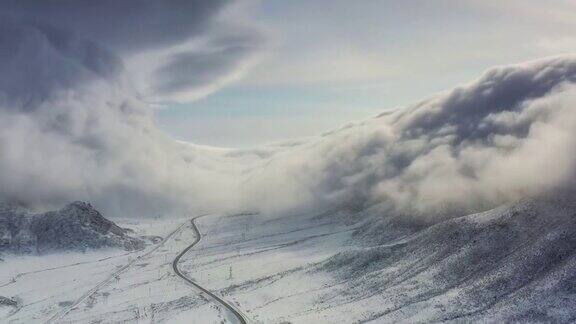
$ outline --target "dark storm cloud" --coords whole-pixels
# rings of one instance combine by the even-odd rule
[[[61,42],[69,44],[72,38],[92,44],[102,52],[108,51],[125,62],[130,74],[142,79],[136,81],[137,88],[146,96],[150,96],[154,100],[181,100],[194,99],[213,91],[244,69],[247,63],[262,48],[261,36],[258,31],[220,18],[220,13],[230,5],[230,1],[222,0],[200,1],[168,0],[164,1],[142,0],[120,1],[107,0],[97,1],[77,1],[63,0],[29,1],[8,0],[3,2],[0,11],[0,19],[33,28],[43,35],[61,33],[56,37],[48,37],[49,45],[58,50],[62,50]],[[134,66],[129,64],[134,56],[152,54],[151,58]],[[4,39],[13,32],[9,26],[2,31]],[[95,60],[99,59],[95,50],[89,50]],[[192,43],[206,41],[205,48]],[[176,88],[179,93],[178,97],[171,96]],[[11,51],[13,47],[5,46],[4,51]],[[169,72],[174,72],[174,78],[170,77]],[[161,71],[158,76],[155,71]]]
[[[48,26],[37,24],[25,24],[9,19],[0,22],[0,97],[7,105],[6,109],[19,110],[31,110],[55,92],[75,87],[79,84],[97,79],[113,80],[122,72],[122,64],[119,58],[91,41],[76,38],[69,32]]]
[[[125,1],[109,0],[87,1],[63,0],[5,0],[2,4],[2,11],[5,15],[16,17],[30,23],[44,23],[77,33],[79,37],[91,39],[112,48],[116,51],[135,51],[178,43],[206,31],[215,15],[230,1],[224,0],[164,0],[160,1],[150,0],[131,0]]]

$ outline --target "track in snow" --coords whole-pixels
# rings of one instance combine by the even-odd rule
[[[67,314],[100,289],[114,281],[117,277],[129,268],[138,261],[144,258],[160,248],[173,236],[184,228],[186,224],[186,222],[172,232],[163,239],[161,243],[154,247],[150,250],[144,253],[133,259],[129,262],[113,273],[104,280],[94,287],[87,292],[79,298],[71,305],[64,310],[55,314],[45,322],[47,323],[45,324],[56,323],[59,321]]]

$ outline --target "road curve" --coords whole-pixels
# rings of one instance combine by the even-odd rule
[[[210,291],[203,287],[198,284],[183,274],[178,267],[178,264],[181,258],[201,240],[201,234],[196,225],[195,220],[206,215],[204,215],[193,218],[191,221],[192,228],[195,233],[195,238],[194,242],[182,251],[174,260],[172,264],[173,269],[176,275],[183,279],[184,281],[208,295],[231,312],[238,320],[239,323],[243,324],[247,324],[248,322],[247,318],[237,310],[230,304]]]

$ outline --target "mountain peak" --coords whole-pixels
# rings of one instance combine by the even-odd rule
[[[143,248],[143,241],[128,235],[127,230],[120,227],[113,222],[107,219],[88,202],[76,201],[65,206],[60,210],[41,213],[35,213],[7,208],[0,210],[0,252],[5,251],[17,254],[34,252],[41,254],[56,251],[78,250],[82,251],[93,249],[111,247],[122,248],[126,250],[135,250]]]

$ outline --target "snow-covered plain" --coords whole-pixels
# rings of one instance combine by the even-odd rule
[[[38,256],[6,256],[1,264],[0,279],[0,295],[17,301],[17,306],[7,307],[0,307],[5,313],[4,321],[17,323],[44,322],[68,309],[72,305],[95,287],[109,280],[110,276],[136,260],[138,256],[144,254],[157,247],[160,243],[152,244],[152,237],[149,245],[144,251],[127,252],[119,249],[111,249],[94,251],[61,253]],[[158,236],[166,236],[184,221],[182,220],[166,220],[159,222],[151,220],[146,223],[121,225],[134,229],[137,235]],[[100,292],[96,291],[94,296]]]
[[[18,297],[23,307],[4,318],[10,322],[43,322],[51,319],[57,322],[143,322],[205,323],[235,322],[235,318],[225,309],[176,277],[172,269],[173,258],[195,240],[188,218],[166,224],[158,221],[150,224],[138,223],[137,233],[143,235],[166,234],[181,224],[185,224],[158,249],[144,257],[136,257],[146,251],[130,254],[110,251],[111,259],[103,259],[101,252],[89,252],[85,254],[62,254],[43,257],[9,258],[5,263],[11,265],[10,276],[6,279],[8,295]],[[198,219],[198,227],[204,236],[199,244],[186,255],[181,267],[192,279],[232,303],[254,322],[280,322],[295,312],[314,310],[316,296],[311,290],[321,289],[326,278],[324,274],[307,274],[305,270],[310,266],[336,253],[343,241],[349,237],[351,228],[346,225],[342,226],[327,219],[311,220],[316,226],[294,221],[300,218],[289,217],[263,222],[259,215],[243,214],[234,216],[211,215]],[[29,277],[25,280],[10,281],[26,266],[21,259],[27,260],[43,273],[44,277]],[[130,267],[108,280],[111,274],[135,260]],[[44,279],[58,286],[57,291],[44,284]],[[280,301],[281,297],[291,300],[286,305]],[[23,293],[28,287],[36,288],[33,292]],[[82,256],[88,262],[78,264]],[[272,284],[286,277],[278,286]],[[307,298],[298,298],[299,293]],[[64,273],[57,269],[68,269]]]
[[[272,218],[262,214],[208,215],[195,220],[203,238],[181,260],[180,268],[189,278],[218,295],[238,309],[253,323],[301,323],[474,322],[570,322],[576,319],[576,293],[573,282],[576,265],[576,226],[572,220],[576,205],[572,195],[553,195],[520,201],[481,213],[461,216],[435,224],[411,224],[400,218],[379,213],[379,205],[363,210],[344,210]],[[113,251],[33,257],[9,258],[2,265],[9,273],[2,273],[2,295],[19,300],[19,307],[3,314],[5,321],[17,323],[44,322],[52,318],[59,323],[233,323],[237,320],[228,310],[175,275],[172,269],[173,259],[196,239],[189,219],[138,223],[137,232],[141,234],[165,235],[179,228],[163,245],[159,243],[143,251],[129,254]],[[105,279],[127,263],[131,265],[109,281]]]

